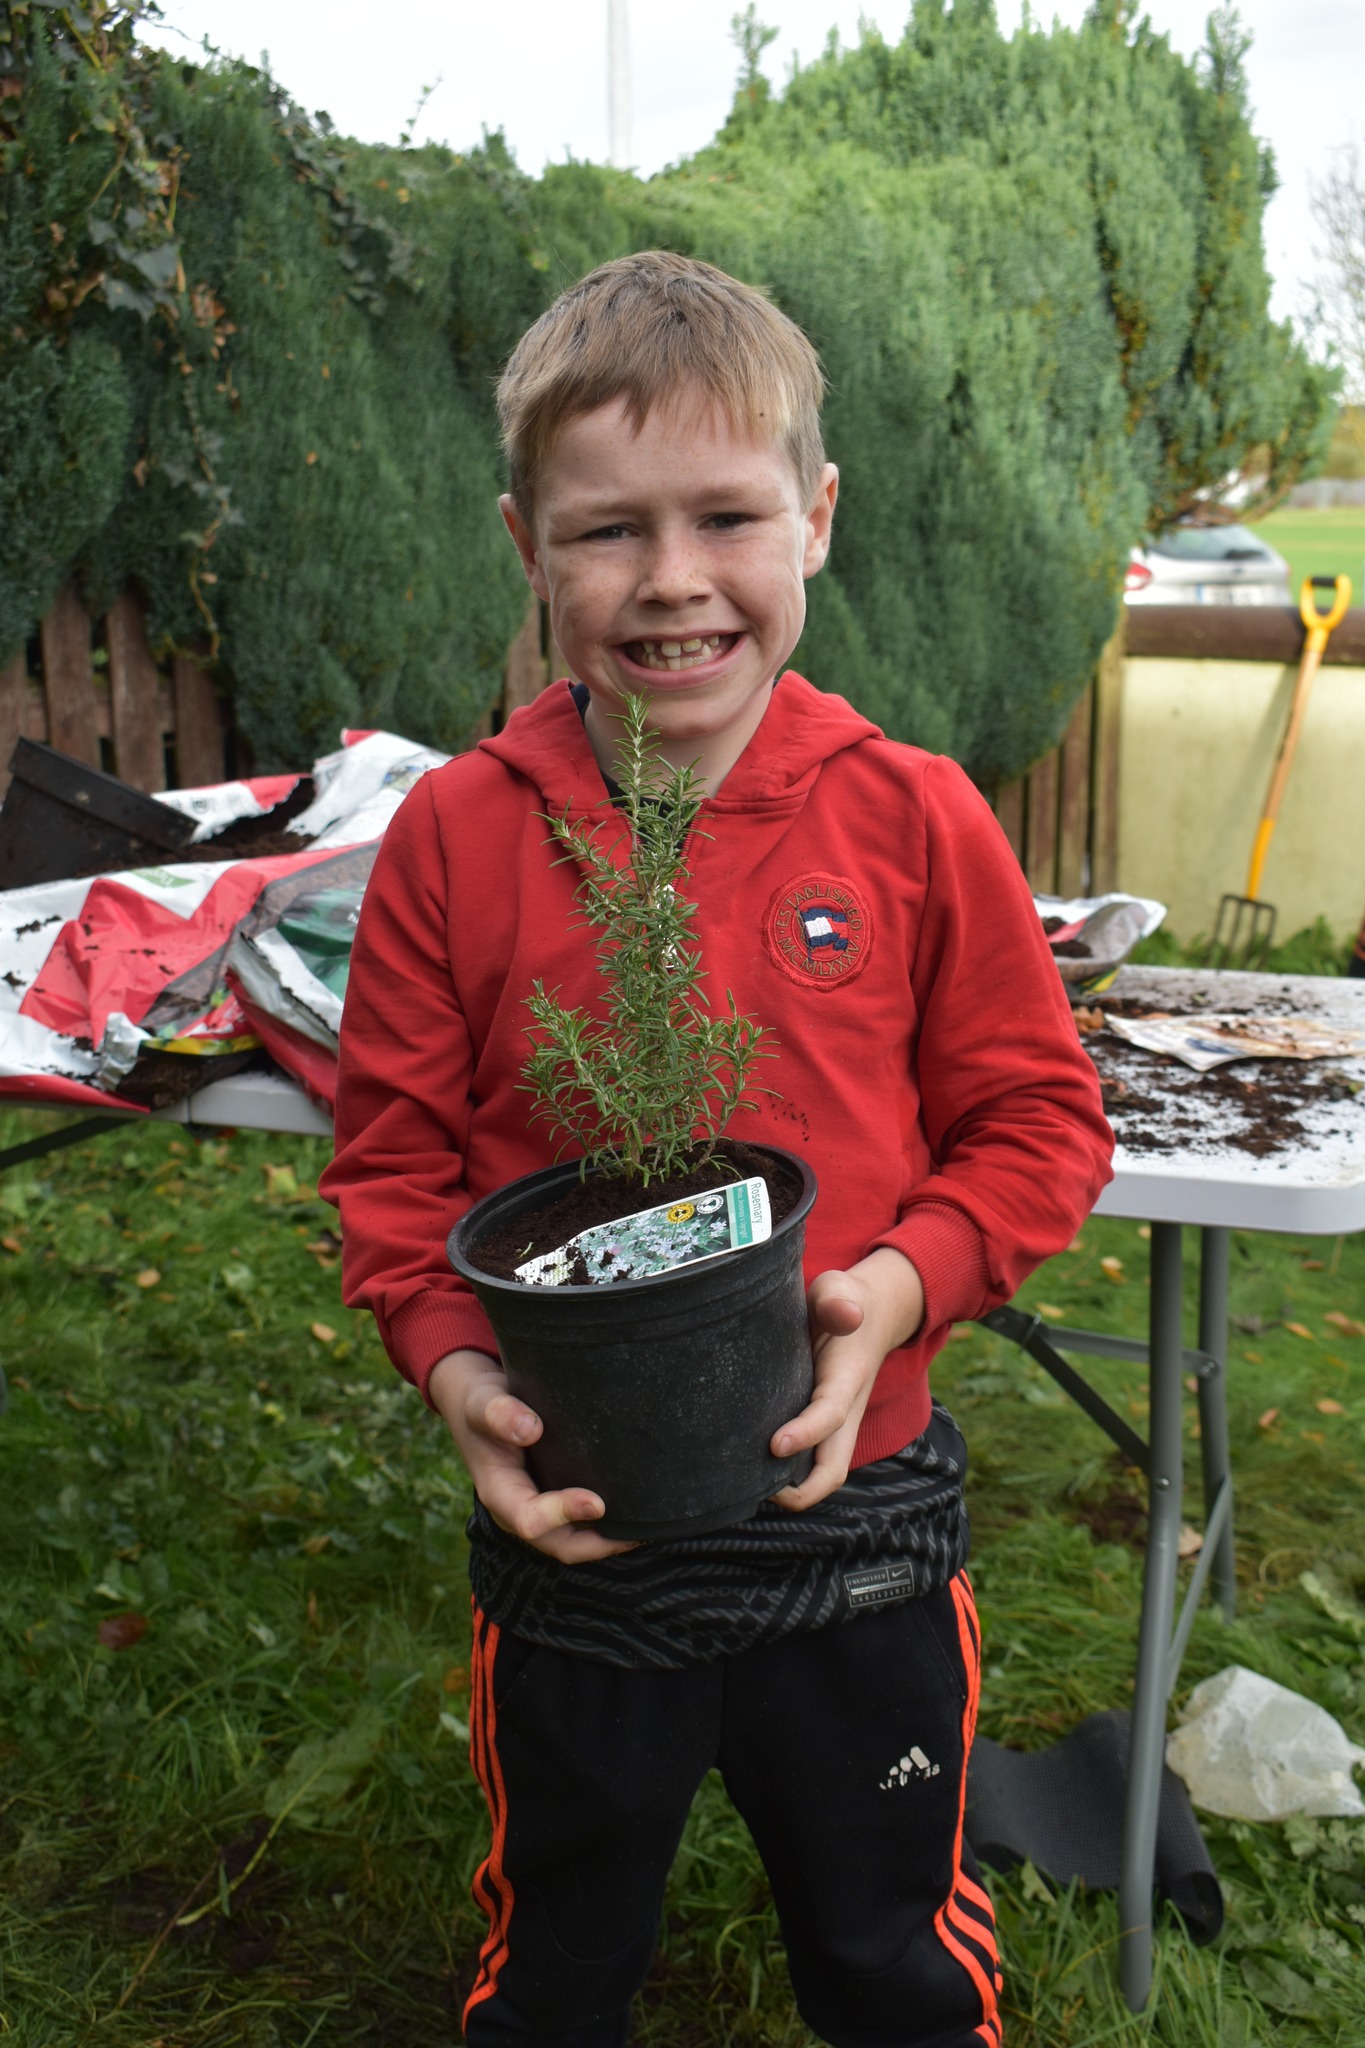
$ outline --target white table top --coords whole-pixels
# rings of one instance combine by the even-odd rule
[[[1272,1068],[1271,1086],[1283,1083],[1306,1098],[1292,1112],[1301,1129],[1286,1145],[1257,1158],[1235,1143],[1242,1114],[1194,1072],[1108,1036],[1092,1040],[1105,1072],[1141,1077],[1141,1087],[1169,1107],[1170,1117],[1128,1119],[1120,1102],[1112,1111],[1119,1139],[1114,1180],[1099,1198],[1097,1213],[1130,1219],[1334,1235],[1365,1229],[1365,1091],[1354,1097],[1327,1077],[1337,1074],[1365,1084],[1365,1057],[1309,1062],[1257,1061],[1218,1070],[1254,1080]],[[1161,1010],[1208,1009],[1306,1015],[1365,1030],[1365,980],[1125,967],[1105,1000],[1123,999]],[[247,1072],[215,1082],[158,1115],[161,1120],[330,1136],[330,1120],[295,1083],[276,1073]],[[1124,1125],[1138,1130],[1145,1143],[1124,1145]]]
[[[189,1097],[151,1114],[158,1120],[216,1127],[229,1127],[332,1137],[332,1120],[292,1079],[277,1071],[246,1071],[212,1082]]]
[[[1365,1091],[1352,1097],[1344,1083],[1365,1084],[1365,1056],[1309,1061],[1265,1060],[1237,1062],[1205,1076],[1103,1034],[1090,1040],[1103,1074],[1120,1075],[1160,1101],[1170,1120],[1125,1113],[1121,1100],[1109,1107],[1118,1141],[1114,1179],[1095,1206],[1099,1214],[1137,1219],[1311,1234],[1342,1234],[1365,1229]],[[1176,1013],[1203,1010],[1308,1016],[1341,1027],[1365,1030],[1365,980],[1126,967],[1098,1005],[1116,999]],[[1247,1113],[1229,1098],[1228,1083],[1216,1092],[1206,1085],[1219,1074],[1295,1097],[1289,1112],[1300,1131],[1260,1157],[1236,1142],[1247,1127]],[[1126,1128],[1139,1142],[1124,1144]]]

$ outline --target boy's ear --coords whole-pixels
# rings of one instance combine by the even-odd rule
[[[520,557],[525,574],[535,593],[543,601],[549,601],[549,587],[540,559],[535,532],[524,518],[511,494],[503,494],[499,499],[499,510]]]
[[[828,463],[823,467],[814,500],[806,516],[806,539],[802,573],[806,580],[816,575],[823,566],[829,552],[832,524],[839,486],[839,472],[835,465]]]

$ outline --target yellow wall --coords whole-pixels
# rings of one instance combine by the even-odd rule
[[[1259,662],[1142,658],[1127,660],[1120,717],[1118,887],[1167,902],[1170,928],[1184,941],[1211,931],[1221,893],[1244,890],[1250,850],[1287,713],[1296,670]],[[1279,907],[1278,940],[1323,916],[1342,940],[1356,933],[1365,907],[1365,668],[1320,669],[1262,880],[1261,896]]]

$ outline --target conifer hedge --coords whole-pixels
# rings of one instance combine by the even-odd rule
[[[765,287],[815,338],[831,378],[826,433],[844,484],[832,563],[815,585],[799,663],[896,734],[954,754],[986,785],[1018,772],[1053,742],[1113,623],[1127,548],[1263,447],[1274,494],[1321,460],[1332,413],[1331,381],[1269,317],[1259,222],[1274,170],[1248,123],[1235,17],[1216,16],[1197,67],[1121,10],[1073,31],[999,33],[989,0],[919,0],[903,41],[829,50],[773,96],[757,70],[755,33],[731,117],[711,147],[651,181],[577,163],[523,176],[496,137],[475,153],[362,147],[309,120],[266,75],[240,63],[185,66],[136,44],[136,6],[13,4],[0,59],[0,661],[21,642],[74,569],[95,609],[129,578],[147,593],[155,635],[183,643],[211,634],[260,761],[296,762],[346,723],[383,723],[454,746],[498,693],[502,658],[525,597],[499,518],[491,383],[518,333],[562,284],[605,257],[656,244],[700,254]]]

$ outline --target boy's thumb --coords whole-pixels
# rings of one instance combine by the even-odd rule
[[[817,1277],[809,1289],[808,1304],[813,1331],[836,1336],[851,1334],[859,1328],[864,1318],[863,1306],[849,1288],[848,1277],[841,1273],[832,1272]]]

